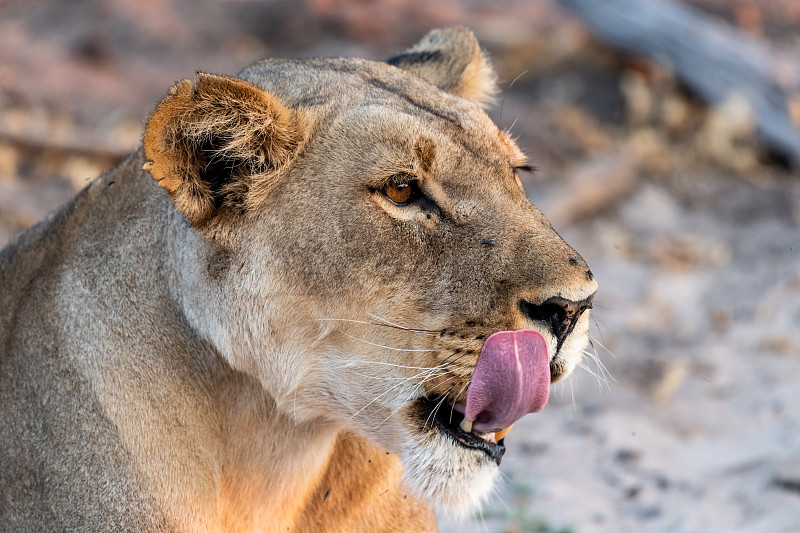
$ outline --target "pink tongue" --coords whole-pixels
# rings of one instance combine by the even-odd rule
[[[473,429],[481,432],[498,431],[508,427],[526,414],[541,411],[546,404],[549,396],[550,372],[547,346],[541,334],[534,330],[499,331],[487,339],[482,349],[468,392],[465,409],[465,418],[474,421]]]

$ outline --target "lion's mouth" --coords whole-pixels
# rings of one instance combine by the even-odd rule
[[[434,426],[442,433],[464,447],[483,451],[499,465],[505,450],[502,439],[514,423],[524,415],[541,411],[548,401],[551,375],[547,345],[542,335],[537,330],[498,331],[488,337],[483,347],[468,387],[465,403],[453,404],[442,396],[423,398],[421,404],[425,427]]]
[[[465,427],[469,427],[468,423],[464,421],[464,415],[454,408],[441,397],[421,398],[421,413],[424,424],[437,428],[442,435],[453,440],[456,444],[469,449],[482,451],[499,466],[506,449],[504,445],[504,437],[507,431],[497,433],[491,432],[465,431]]]

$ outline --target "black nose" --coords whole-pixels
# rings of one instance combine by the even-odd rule
[[[520,306],[523,314],[532,320],[547,323],[557,340],[557,350],[559,350],[567,336],[572,332],[579,318],[586,310],[591,308],[594,295],[580,301],[574,301],[559,297],[552,297],[539,304],[535,304],[522,300]]]

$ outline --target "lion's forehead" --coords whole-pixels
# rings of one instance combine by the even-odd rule
[[[367,97],[388,99],[392,94],[409,99],[410,105],[414,98],[422,95],[439,97],[443,113],[447,114],[446,106],[464,107],[470,104],[465,100],[457,99],[464,103],[459,103],[449,95],[413,74],[383,62],[352,58],[337,59],[271,59],[255,62],[240,72],[238,77],[255,84],[278,97],[288,106],[302,106],[338,103],[355,103]]]
[[[354,134],[365,134],[376,140],[395,141],[405,138],[413,143],[419,135],[429,135],[434,142],[441,143],[448,140],[461,146],[482,160],[499,156],[515,165],[524,160],[524,156],[511,138],[504,132],[498,129],[492,120],[474,103],[447,93],[410,73],[382,62],[348,58],[344,59],[268,60],[255,63],[239,73],[239,77],[255,84],[279,98],[288,106],[314,108],[326,116],[326,123],[348,128]]]

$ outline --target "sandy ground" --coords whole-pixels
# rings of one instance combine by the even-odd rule
[[[703,175],[687,191],[695,197],[715,191],[713,196],[690,206],[677,200],[673,191],[663,185],[644,184],[610,215],[565,229],[563,234],[591,259],[593,270],[604,283],[596,305],[595,351],[613,377],[597,380],[587,374],[604,375],[592,362],[570,382],[554,389],[554,399],[543,413],[525,418],[508,437],[510,448],[502,468],[506,475],[504,495],[484,513],[488,531],[503,531],[499,524],[513,516],[519,531],[572,531],[779,532],[800,531],[800,505],[797,480],[800,475],[800,387],[796,386],[800,364],[797,325],[800,314],[800,273],[796,256],[800,239],[792,213],[777,206],[798,206],[798,185],[787,183],[765,190],[729,176]],[[698,256],[710,255],[691,268],[653,268],[660,247],[675,238],[692,243]]]
[[[710,110],[681,92],[667,72],[619,57],[592,40],[578,23],[546,2],[360,2],[344,0],[198,3],[180,1],[7,1],[0,6],[0,244],[63,202],[138,142],[141,120],[171,82],[199,69],[230,74],[263,55],[357,55],[380,59],[420,37],[431,26],[459,23],[473,27],[493,56],[506,91],[491,116],[514,134],[540,170],[523,178],[531,199],[589,262],[601,286],[594,311],[592,355],[570,380],[555,387],[547,410],[522,420],[509,435],[501,488],[480,514],[461,523],[442,516],[442,531],[535,532],[800,532],[800,178],[766,158],[735,109]],[[783,48],[796,56],[800,47],[789,18],[779,15]],[[725,1],[707,1],[715,11],[724,11]]]

